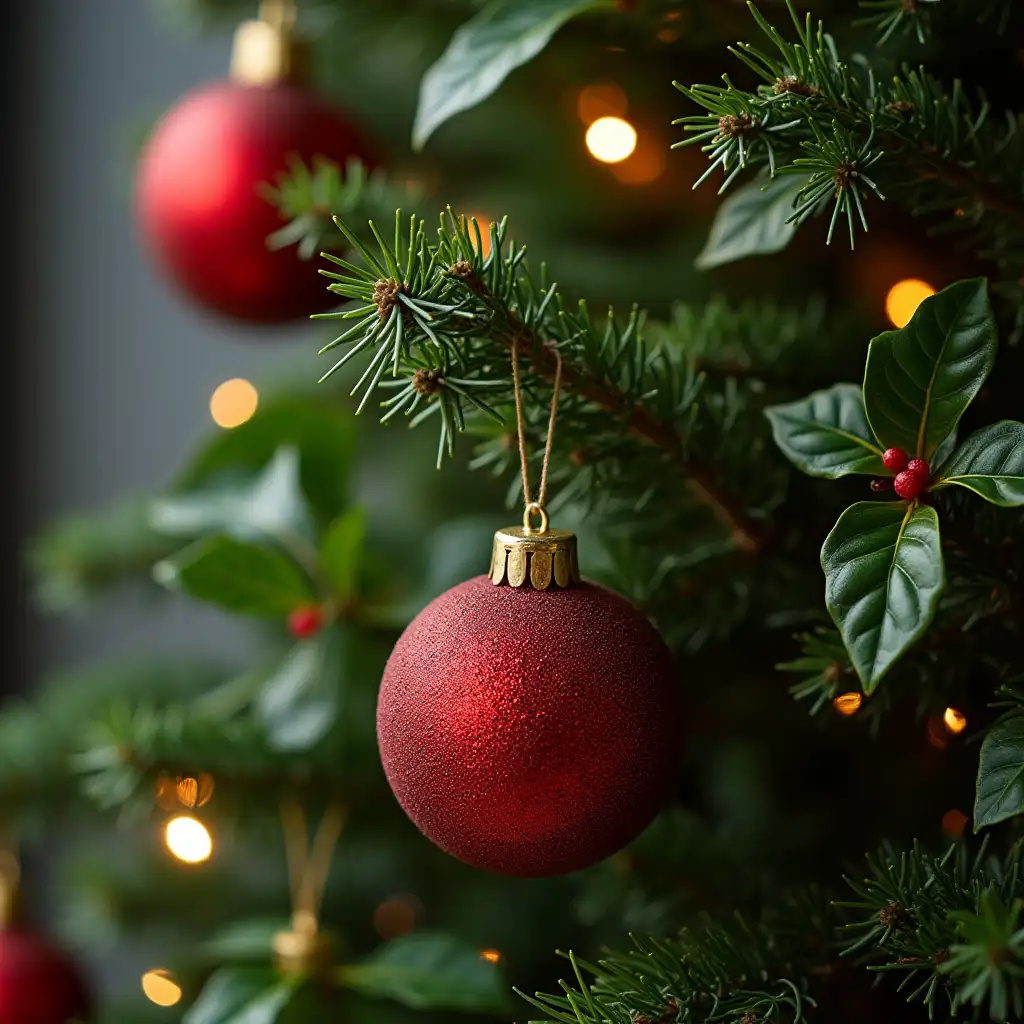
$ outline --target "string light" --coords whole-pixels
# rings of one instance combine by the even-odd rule
[[[625,93],[620,86],[613,82],[598,82],[587,86],[581,90],[577,98],[577,113],[583,124],[590,125],[600,118],[608,116],[617,117],[624,117],[628,109],[628,101]]]
[[[629,157],[637,146],[637,132],[629,122],[620,117],[612,116],[603,116],[594,121],[587,130],[585,138],[587,149],[599,161],[611,164],[618,163]]]
[[[499,951],[494,949],[481,950],[480,957],[481,959],[493,964],[499,963],[501,959],[501,955]]]
[[[213,840],[207,828],[195,818],[190,816],[179,816],[171,820],[165,827],[165,841],[168,849],[177,859],[190,864],[197,864],[209,860],[213,850]]]
[[[222,383],[214,391],[210,400],[210,412],[215,424],[226,429],[237,427],[250,419],[257,409],[259,398],[258,391],[249,381],[242,378],[233,378]]]
[[[170,1007],[175,1005],[182,999],[182,990],[167,971],[162,969],[155,969],[147,972],[142,976],[141,985],[144,993],[151,1002],[162,1007]]]
[[[935,289],[928,283],[918,279],[906,279],[898,282],[889,289],[885,302],[886,314],[895,327],[902,328],[910,321],[921,302],[935,293]]]
[[[849,692],[833,698],[833,704],[836,710],[842,715],[847,716],[851,716],[859,710],[863,701],[863,697],[861,693],[855,692]]]
[[[946,728],[950,733],[955,735],[961,733],[967,726],[967,717],[953,707],[946,707],[943,717],[943,721]]]

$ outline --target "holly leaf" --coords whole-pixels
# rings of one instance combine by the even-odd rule
[[[732,192],[718,208],[705,245],[695,261],[695,268],[705,270],[751,256],[774,253],[784,250],[796,232],[798,225],[790,220],[796,196],[806,183],[806,176],[777,175],[774,179],[758,178]]]
[[[150,509],[150,523],[159,533],[192,537],[211,531],[223,532],[244,538],[262,535],[275,537],[308,530],[308,517],[300,481],[300,458],[298,450],[292,447],[280,447],[257,477],[239,486],[221,486],[168,496],[154,501]]]
[[[938,445],[955,429],[964,411],[977,394],[994,365],[997,343],[996,325],[987,294],[987,282],[983,277],[957,282],[923,301],[905,328],[886,332],[870,341],[864,377],[864,401],[868,422],[883,448],[894,446],[929,460]]]
[[[335,518],[326,531],[321,543],[321,557],[325,571],[338,597],[345,601],[355,593],[366,531],[367,520],[365,507],[353,507]]]
[[[336,722],[338,713],[337,687],[331,685],[327,677],[328,666],[325,635],[313,641],[296,644],[264,684],[256,703],[257,714],[267,730],[268,743],[276,750],[293,752],[309,750],[326,735]]]
[[[939,476],[932,489],[955,485],[970,489],[991,503],[1005,507],[1024,505],[1024,424],[1014,421],[1000,421],[977,431],[968,437],[939,471]]]
[[[976,831],[1024,812],[1024,712],[1016,708],[997,720],[987,733],[981,746],[974,813],[974,827]]]
[[[298,983],[296,979],[281,978],[269,967],[259,968],[222,968],[210,977],[196,1001],[182,1019],[182,1024],[273,1024],[294,996]]]
[[[886,473],[882,458],[882,451],[876,443],[865,415],[861,388],[855,384],[839,383],[828,389],[815,392],[801,400],[767,408],[766,414],[771,423],[776,444],[795,465],[809,475],[834,479],[850,474],[880,475]]]
[[[314,600],[309,582],[295,564],[281,552],[255,544],[238,541],[223,535],[218,535],[192,545],[173,557],[154,566],[154,577],[163,585],[180,590],[192,597],[240,614],[283,619],[296,607]]]
[[[933,618],[945,582],[938,519],[935,510],[929,506],[900,502],[888,503],[860,502],[846,509],[823,544],[821,562],[826,578],[826,604],[867,694],[871,694],[890,667],[921,636]]]
[[[359,964],[347,965],[337,970],[338,983],[367,996],[391,999],[415,1010],[441,1010],[500,1015],[508,1009],[503,975],[495,964],[483,959],[477,949],[461,940],[441,933],[416,933],[385,944]]]
[[[545,48],[558,29],[574,17],[588,11],[612,7],[610,0],[493,0],[454,33],[444,53],[426,73],[422,81],[413,132],[413,148],[420,151],[435,130],[454,115],[478,104],[496,91],[511,71],[533,59]]]

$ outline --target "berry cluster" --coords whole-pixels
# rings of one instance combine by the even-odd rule
[[[911,459],[903,449],[892,447],[885,451],[882,458],[885,467],[896,474],[893,486],[897,495],[906,500],[913,500],[927,487],[930,475],[930,467],[926,460],[918,458]]]

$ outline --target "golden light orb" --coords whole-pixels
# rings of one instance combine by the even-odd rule
[[[210,410],[211,416],[217,425],[226,429],[237,427],[249,420],[257,409],[259,398],[258,391],[249,381],[242,378],[235,378],[225,381],[216,388],[210,399]]]
[[[833,705],[840,714],[846,716],[851,716],[859,710],[863,702],[863,695],[858,692],[850,692],[839,695],[833,699]]]
[[[947,707],[943,715],[943,721],[946,728],[951,734],[959,734],[967,727],[967,717],[953,707]]]
[[[182,989],[173,979],[168,971],[163,969],[155,969],[147,972],[142,976],[141,985],[144,993],[151,1002],[162,1007],[171,1007],[177,1004],[182,998]]]
[[[637,132],[631,124],[622,118],[614,116],[603,116],[594,121],[587,130],[585,138],[587,149],[599,161],[611,164],[618,163],[628,158],[637,146]]]
[[[918,279],[906,279],[898,282],[889,289],[885,303],[886,314],[895,327],[902,328],[910,321],[921,302],[935,293],[936,289],[926,282]]]
[[[178,859],[189,864],[198,864],[209,859],[213,851],[213,841],[209,831],[200,821],[193,817],[183,815],[172,819],[165,827],[164,834],[167,849]]]

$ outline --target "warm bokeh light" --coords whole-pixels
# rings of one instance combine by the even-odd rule
[[[856,713],[861,707],[863,700],[862,694],[857,692],[849,692],[833,698],[833,705],[839,713],[845,716],[850,716]]]
[[[943,719],[944,724],[947,730],[954,735],[962,732],[967,727],[967,719],[961,712],[952,707],[947,707],[944,712]]]
[[[613,82],[599,82],[586,86],[579,94],[577,100],[577,112],[580,119],[584,124],[590,125],[602,117],[622,117],[627,113],[628,103],[626,95],[620,86]]]
[[[586,145],[591,154],[599,161],[611,164],[623,161],[632,154],[637,144],[637,132],[629,122],[619,117],[606,116],[599,118],[591,124],[586,133]]]
[[[927,735],[929,743],[938,750],[945,750],[949,744],[949,739],[948,732],[945,727],[943,717],[938,715],[933,715],[929,717],[927,725]]]
[[[168,971],[161,969],[147,971],[142,977],[141,982],[143,991],[148,999],[153,1003],[162,1007],[170,1007],[175,1005],[182,999],[182,990],[179,985],[175,983]]]
[[[636,186],[646,185],[661,177],[667,166],[668,143],[663,139],[657,138],[652,134],[646,132],[638,136],[636,148],[628,158],[611,166],[611,171],[622,184]]]
[[[916,279],[908,279],[897,282],[889,290],[885,301],[886,314],[895,327],[902,328],[910,321],[921,302],[935,293],[935,289],[926,282]]]
[[[257,390],[249,381],[242,378],[233,378],[222,383],[215,390],[210,400],[210,413],[215,423],[222,428],[234,428],[248,421],[257,409],[259,396]]]
[[[480,958],[491,963],[496,964],[501,960],[501,955],[499,951],[492,949],[482,950],[480,954]]]
[[[165,841],[170,852],[177,858],[185,863],[196,864],[208,860],[213,850],[213,839],[206,827],[198,820],[189,816],[181,816],[170,820],[165,829]]]
[[[376,909],[373,916],[374,927],[380,937],[387,941],[400,937],[412,931],[416,927],[418,910],[421,905],[419,900],[410,894],[400,893],[382,902]]]
[[[969,820],[967,816],[958,808],[952,808],[943,815],[942,822],[942,830],[945,835],[951,838],[956,838],[961,836]]]

